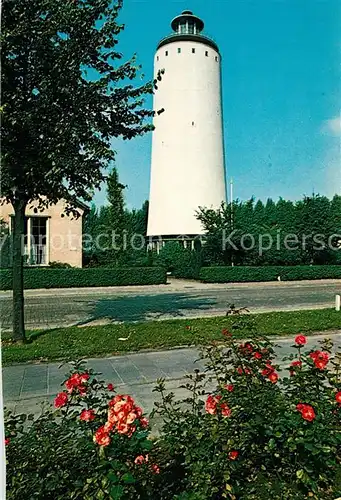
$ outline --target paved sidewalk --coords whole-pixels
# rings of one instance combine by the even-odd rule
[[[153,352],[144,352],[100,359],[88,359],[88,366],[101,373],[101,378],[107,382],[112,382],[119,392],[131,394],[135,398],[146,413],[150,413],[157,395],[153,391],[157,378],[165,378],[167,389],[175,392],[177,398],[187,397],[189,393],[184,389],[180,388],[187,373],[192,373],[195,368],[204,369],[203,361],[198,361],[199,351],[195,348],[184,348],[165,351]],[[16,413],[29,412],[36,413],[40,411],[39,403],[43,401],[52,401],[56,394],[60,392],[62,383],[68,370],[68,365],[59,368],[59,363],[43,363],[9,366],[3,368],[3,386],[5,406]],[[324,334],[308,337],[308,347],[317,346],[319,341],[328,336],[333,339],[335,349],[341,348],[341,330],[329,335]],[[292,351],[293,339],[282,338],[277,340],[278,348],[278,360]]]

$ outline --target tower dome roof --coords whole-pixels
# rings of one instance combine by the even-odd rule
[[[204,28],[204,22],[198,17],[194,15],[192,11],[188,10],[184,10],[181,14],[175,17],[171,22],[171,26],[173,30],[173,31],[178,32],[181,25],[186,26],[195,26],[195,31],[196,33],[200,33]]]
[[[215,41],[211,38],[202,33],[204,26],[204,22],[190,10],[184,10],[181,14],[177,16],[171,21],[172,33],[161,39],[158,45],[158,49],[163,46],[170,43],[180,41],[192,41],[201,43],[210,46],[219,53],[219,49]]]

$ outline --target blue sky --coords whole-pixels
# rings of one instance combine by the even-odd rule
[[[340,32],[341,4],[340,0],[209,0],[125,0],[120,19],[126,26],[118,46],[125,59],[136,53],[146,79],[152,78],[154,53],[159,40],[171,32],[170,21],[184,9],[190,9],[204,20],[206,33],[218,43],[223,59],[222,69],[225,146],[227,178],[234,178],[234,198],[247,199],[252,196],[263,199],[281,197],[294,200],[313,192],[332,196],[336,193],[341,194],[341,156],[340,152],[341,130],[340,113],[341,91],[341,36]],[[126,190],[127,208],[140,207],[148,197],[151,149],[151,133],[144,137],[125,142],[117,141],[112,145],[117,152],[116,163],[121,181],[128,186]],[[98,206],[105,203],[105,189],[95,195],[94,201]]]

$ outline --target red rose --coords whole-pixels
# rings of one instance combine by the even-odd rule
[[[263,369],[261,373],[264,376],[268,376],[275,371],[275,368],[271,365],[271,361],[268,361],[266,365],[266,368]]]
[[[186,330],[191,330],[191,326],[187,325],[186,328]]]
[[[227,391],[232,392],[233,392],[234,388],[234,385],[233,384],[229,384],[224,386]]]
[[[341,404],[341,391],[340,391],[336,393],[335,398],[338,404]]]
[[[79,420],[87,421],[85,422],[91,421],[95,419],[95,411],[92,409],[88,410],[84,409],[81,413],[79,418],[81,419]]]
[[[262,359],[262,354],[260,352],[256,351],[253,355],[254,358],[258,360]]]
[[[152,472],[155,474],[159,474],[160,472],[160,471],[159,467],[155,464],[154,463],[151,467]]]
[[[246,344],[240,344],[239,347],[240,350],[243,351],[243,354],[253,353],[253,347],[251,343],[249,342],[244,343]]]
[[[94,442],[101,446],[107,446],[109,445],[111,440],[108,433],[105,431],[104,426],[101,426],[95,433],[94,438]]]
[[[231,416],[231,411],[227,404],[225,403],[221,403],[220,407],[222,416],[227,417]]]
[[[311,405],[299,403],[296,407],[296,408],[301,414],[303,419],[304,419],[310,422],[314,420],[316,417],[315,411]]]
[[[293,361],[291,364],[292,367],[297,367],[295,366],[301,367],[302,365],[302,361],[298,361],[300,360],[296,361]]]
[[[252,374],[251,373],[250,369],[246,368],[238,367],[237,369],[237,373],[240,375],[244,374],[248,375]]]
[[[81,386],[78,386],[78,389],[80,396],[84,396],[86,395],[87,387],[83,385],[79,385]]]
[[[87,373],[85,372],[81,374],[75,373],[73,373],[70,377],[65,383],[66,388],[67,388],[69,393],[72,393],[74,389],[78,389],[82,396],[85,392],[84,385],[81,385],[88,381],[90,377],[91,376]]]
[[[68,394],[65,392],[60,392],[56,397],[54,401],[54,404],[55,408],[59,408],[64,406],[67,404],[68,400]]]
[[[314,362],[316,368],[323,370],[326,366],[328,364],[329,358],[329,353],[317,350],[312,352],[309,355]]]
[[[276,382],[277,384],[278,378],[279,378],[277,373],[274,371],[269,374],[268,378],[271,382],[275,384]]]
[[[149,421],[146,417],[142,417],[140,420],[140,423],[143,429],[144,427],[144,429],[147,428],[149,425]]]
[[[65,383],[66,388],[67,388],[70,393],[80,384],[79,374],[77,373],[75,373],[70,376],[70,377]]]
[[[134,461],[135,464],[139,465],[143,463],[144,463],[145,459],[146,458],[142,455],[140,455],[136,457]]]
[[[230,460],[236,460],[239,454],[239,452],[235,450],[230,452],[229,452],[228,456]]]
[[[79,375],[79,380],[81,385],[82,384],[88,381],[90,377],[91,376],[87,373],[83,373]]]
[[[217,410],[217,404],[221,398],[221,396],[217,396],[209,395],[207,398],[205,405],[205,409],[207,413],[212,414],[210,415],[216,414]]]
[[[110,391],[114,391],[114,385],[111,383],[110,382],[107,386],[107,389]]]
[[[209,395],[207,399],[205,404],[205,408],[206,412],[212,415],[214,415],[217,413],[218,409],[221,411],[222,416],[227,417],[231,416],[231,411],[227,404],[222,402],[223,403],[220,402],[222,397],[221,395],[215,395],[217,396]]]
[[[307,338],[303,335],[297,335],[295,339],[295,343],[298,345],[305,345],[307,342]]]
[[[10,438],[5,438],[4,443],[6,447],[10,442]]]
[[[301,413],[303,418],[306,420],[311,422],[312,421],[315,419],[316,415],[313,408],[309,405],[305,405],[305,407],[303,408]]]
[[[141,407],[135,406],[134,410],[136,414],[137,418],[141,419],[140,418],[142,417],[143,411]]]

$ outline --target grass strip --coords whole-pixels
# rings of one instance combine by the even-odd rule
[[[71,360],[86,357],[94,357],[111,355],[148,349],[160,350],[177,346],[194,345],[202,345],[221,339],[221,330],[225,328],[230,329],[234,317],[224,317],[205,318],[195,319],[180,319],[83,327],[72,327],[49,330],[37,330],[28,332],[28,344],[14,344],[10,343],[8,334],[2,336],[2,364],[10,364],[37,361]],[[341,314],[332,309],[294,311],[262,313],[254,315],[258,334],[291,336],[300,333],[308,334],[313,332],[324,331],[341,328]],[[238,330],[238,337],[245,338],[249,335],[246,329]],[[118,340],[123,338],[128,340]]]

